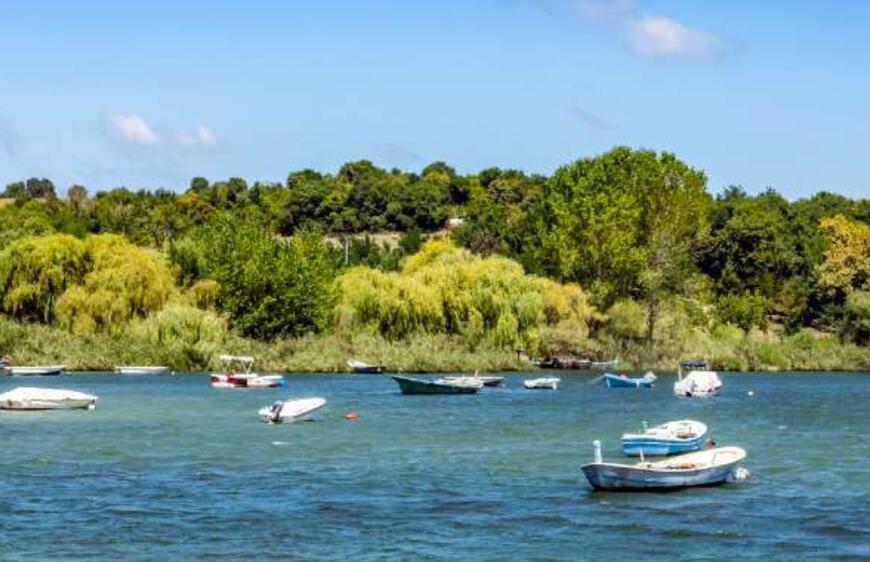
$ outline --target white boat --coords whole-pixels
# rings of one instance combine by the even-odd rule
[[[169,367],[163,366],[116,366],[115,371],[121,374],[130,375],[145,375],[166,374],[170,373]]]
[[[282,375],[265,375],[252,372],[254,358],[249,356],[220,355],[219,358],[221,362],[223,372],[210,374],[210,384],[215,388],[273,388],[283,386],[285,382]]]
[[[383,366],[370,364],[365,362],[353,359],[348,359],[346,363],[354,373],[361,374],[381,374],[385,369]]]
[[[623,450],[628,456],[651,455],[657,455],[661,456],[700,450],[705,446],[708,427],[699,421],[685,419],[668,422],[648,429],[644,421],[644,429],[638,433],[627,433],[623,435],[621,441]]]
[[[483,375],[482,377],[476,369],[473,376],[461,375],[447,376],[437,380],[440,382],[444,382],[448,384],[469,384],[473,385],[475,384],[467,380],[469,379],[479,382],[481,386],[492,387],[496,387],[502,384],[504,377],[491,375]]]
[[[444,384],[462,387],[479,389],[483,387],[484,383],[480,378],[471,376],[450,376],[444,377],[435,380],[436,383],[440,384]]]
[[[526,389],[540,389],[557,390],[562,379],[555,377],[543,377],[545,378],[529,379],[525,380],[523,384]]]
[[[707,397],[716,394],[721,388],[723,383],[716,372],[708,370],[706,362],[688,361],[681,361],[678,366],[678,379],[674,385],[674,395],[684,397]],[[684,369],[690,369],[687,375],[683,373]]]
[[[64,365],[50,365],[46,366],[7,366],[7,369],[11,375],[26,376],[50,376],[59,375],[64,371],[65,367]]]
[[[75,391],[60,389],[29,387],[18,387],[0,395],[0,409],[23,411],[80,409],[92,409],[96,407],[97,396]]]
[[[712,486],[741,478],[738,465],[746,456],[746,452],[740,447],[722,447],[675,456],[658,462],[646,462],[642,459],[638,464],[609,463],[602,461],[600,443],[597,439],[594,443],[595,451],[595,462],[583,465],[582,470],[591,485],[597,490],[644,491],[674,489],[701,486]]]
[[[265,422],[270,423],[295,422],[306,418],[321,408],[326,405],[326,400],[319,397],[311,397],[313,398],[291,399],[275,402],[273,405],[261,408],[258,412],[259,417]]]

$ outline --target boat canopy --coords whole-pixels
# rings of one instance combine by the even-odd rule
[[[237,361],[244,363],[253,363],[255,359],[251,356],[245,356],[223,355],[219,356],[220,361],[227,362]]]

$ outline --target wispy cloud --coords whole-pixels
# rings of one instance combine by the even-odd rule
[[[591,25],[604,25],[613,29],[616,35],[622,36],[631,50],[642,56],[652,58],[679,57],[712,58],[726,50],[726,42],[716,34],[698,29],[667,15],[656,14],[650,15],[643,13],[640,7],[640,0],[538,0],[549,12],[558,7],[571,12],[581,20]]]
[[[663,16],[646,16],[642,17],[633,17],[626,21],[626,32],[629,43],[633,50],[643,55],[653,57],[682,55],[708,57],[715,54],[721,41],[714,35],[691,28],[673,19]]]
[[[179,148],[202,148],[214,146],[218,141],[216,134],[205,125],[199,124],[192,130],[184,130],[170,131],[155,128],[141,116],[135,113],[108,113],[105,118],[107,131],[112,139],[130,147],[141,147],[159,150],[171,150]]]
[[[0,145],[8,157],[12,157],[16,155],[24,144],[24,139],[11,125],[7,124],[4,120],[0,119]]]
[[[590,128],[602,131],[607,131],[615,129],[614,125],[602,117],[596,114],[575,105],[571,107],[571,114],[582,124]]]
[[[131,113],[112,113],[107,116],[107,122],[110,132],[118,139],[124,142],[136,145],[154,146],[161,142],[161,137],[141,116]]]

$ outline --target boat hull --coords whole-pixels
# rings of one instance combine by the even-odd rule
[[[170,372],[170,368],[163,366],[122,366],[114,368],[119,374],[130,375],[143,375],[166,374]]]
[[[432,395],[437,394],[441,395],[448,394],[474,394],[478,392],[480,386],[472,386],[456,385],[406,377],[393,376],[392,378],[397,382],[402,393],[409,395]]]
[[[258,412],[259,417],[265,422],[270,423],[291,423],[304,420],[309,418],[316,412],[325,406],[326,400],[322,398],[317,397],[282,401],[274,405],[261,408]],[[275,407],[280,404],[280,408]]]
[[[16,366],[7,367],[9,374],[16,376],[56,376],[61,374],[66,367],[62,365],[55,365],[53,366],[26,366],[14,367]]]
[[[539,379],[533,379],[524,381],[524,388],[531,390],[557,390],[562,379],[556,378],[543,378]]]
[[[285,382],[283,376],[277,375],[233,374],[235,375],[221,374],[212,374],[210,378],[210,383],[213,388],[275,388],[284,386]]]
[[[654,380],[646,378],[630,378],[608,373],[604,375],[604,376],[608,388],[649,388],[653,386]]]
[[[704,447],[705,436],[700,436],[691,440],[679,441],[668,439],[660,439],[647,437],[629,438],[622,439],[622,449],[625,454],[631,456],[647,455],[652,456],[664,456],[692,452],[700,450]]]
[[[651,491],[677,489],[702,486],[713,486],[723,484],[732,478],[738,463],[734,462],[730,464],[716,467],[682,471],[659,471],[652,473],[648,470],[635,468],[630,466],[605,463],[592,463],[582,467],[584,474],[591,485],[598,490]]]
[[[25,387],[20,387],[0,395],[0,409],[12,411],[70,410],[79,409],[93,409],[96,405],[98,398],[90,394],[62,389],[52,389]]]

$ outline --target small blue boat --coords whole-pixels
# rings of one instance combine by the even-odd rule
[[[657,378],[656,375],[651,372],[647,372],[643,377],[637,378],[630,378],[625,375],[619,375],[605,372],[604,377],[608,388],[647,388],[652,387]]]
[[[739,467],[739,463],[745,459],[746,453],[741,447],[722,447],[680,455],[656,462],[641,462],[634,465],[604,462],[601,455],[600,442],[595,441],[595,462],[583,465],[581,469],[592,487],[598,490],[627,491],[646,491],[669,490],[700,486],[712,486],[745,478],[749,472]]]
[[[640,433],[627,433],[623,435],[621,441],[623,451],[630,456],[640,456],[644,455],[657,456],[662,456],[701,450],[705,446],[708,429],[704,423],[692,420],[677,420],[650,428],[646,428]]]

